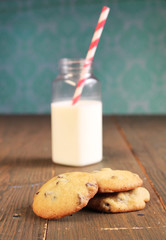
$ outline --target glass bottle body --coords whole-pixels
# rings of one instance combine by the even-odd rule
[[[65,165],[76,166],[83,166],[96,163],[102,160],[102,113],[101,90],[99,81],[93,76],[91,66],[88,70],[84,87],[79,102],[72,106],[72,99],[78,82],[80,78],[80,74],[84,63],[83,59],[76,60],[68,59],[62,59],[60,62],[60,74],[53,83],[52,89],[51,118],[52,142],[52,158],[53,162]]]

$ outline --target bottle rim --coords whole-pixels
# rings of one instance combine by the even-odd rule
[[[61,59],[60,59],[59,63],[61,64],[65,64],[65,63],[69,64],[73,64],[74,63],[75,64],[80,63],[84,63],[85,59],[81,58],[72,58],[74,59],[70,58],[63,58]]]
[[[85,63],[86,62],[90,62],[82,58],[79,59],[75,58],[71,59],[73,58],[62,58],[61,60],[60,58],[59,65],[59,69],[61,69],[63,71],[76,71],[81,70],[83,66]],[[87,69],[88,72],[91,71],[92,67],[92,62]]]

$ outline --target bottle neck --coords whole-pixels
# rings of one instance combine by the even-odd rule
[[[85,63],[85,59],[71,59],[63,58],[65,59],[61,59],[59,63],[59,69],[60,73],[64,75],[66,74],[70,74],[74,76],[80,76],[81,73],[84,65]],[[86,68],[86,77],[90,76],[92,73],[92,64],[91,64],[87,67]]]

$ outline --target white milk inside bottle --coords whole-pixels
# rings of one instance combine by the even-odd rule
[[[79,101],[76,105],[73,106],[70,101],[58,102],[51,104],[51,112],[52,134],[52,158],[53,162],[61,164],[76,166],[82,166],[92,164],[98,162],[102,160],[102,105],[100,101],[94,101],[87,100],[83,101]]]
[[[74,105],[72,105],[72,100],[76,87],[77,82],[80,78],[80,74],[84,63],[83,59],[74,60],[72,59],[61,59],[59,66],[60,73],[53,83],[53,88],[51,108],[51,122],[52,144],[52,161],[55,163],[72,166],[83,166],[96,163],[102,160],[102,108],[100,84],[98,80],[93,76],[91,66],[90,67],[86,77],[87,77],[80,100]]]

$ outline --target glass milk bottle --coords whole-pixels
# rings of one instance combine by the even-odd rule
[[[72,100],[76,87],[78,81],[79,81],[82,68],[85,60],[83,59],[61,59],[59,63],[59,76],[53,81],[52,90],[51,117],[52,145],[52,158],[53,162],[60,164],[74,166],[83,166],[93,164],[102,161],[102,113],[101,90],[99,82],[92,73],[92,67],[89,67],[87,72],[85,84],[79,101],[74,105],[72,105]]]

